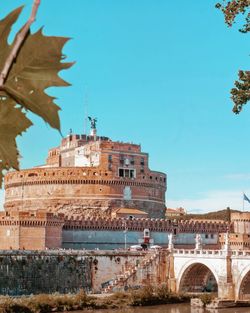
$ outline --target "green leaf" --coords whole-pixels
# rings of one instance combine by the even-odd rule
[[[48,95],[45,91],[47,88],[57,86],[66,86],[70,85],[57,75],[62,70],[71,67],[73,63],[66,63],[62,62],[63,58],[62,51],[64,45],[69,38],[49,36],[44,36],[41,29],[34,34],[28,33],[24,39],[11,66],[0,92],[0,188],[3,175],[2,172],[11,168],[18,169],[19,165],[18,160],[18,152],[16,144],[16,137],[26,130],[32,123],[26,116],[22,109],[31,111],[39,116],[52,127],[60,130],[60,122],[58,112],[60,108],[54,103],[54,97]],[[22,11],[22,6],[12,12],[2,20],[0,20],[0,74],[3,69],[8,58],[16,42],[20,39],[18,31],[15,38],[11,45],[8,44],[8,38],[12,27]],[[18,103],[23,109],[15,107]]]
[[[15,62],[12,67],[5,83],[4,88],[8,94],[12,96],[16,101],[27,109],[40,116],[41,117],[54,128],[60,130],[60,123],[58,113],[59,107],[53,102],[54,98],[45,93],[46,88],[54,86],[66,86],[70,85],[58,76],[58,71],[69,68],[74,63],[62,63],[63,56],[61,51],[68,38],[60,37],[44,36],[40,30],[33,35],[29,34],[26,39],[19,52]]]
[[[5,61],[9,54],[11,49],[11,47],[8,43],[8,39],[12,26],[16,21],[20,14],[23,8],[24,7],[19,7],[13,11],[3,19],[1,20],[0,21],[0,71],[3,68]]]
[[[25,113],[22,112],[21,109],[16,107],[16,102],[3,92],[0,92],[0,174],[0,187],[2,180],[2,170],[7,170],[11,168],[18,169],[19,166],[18,159],[19,154],[17,148],[16,141],[16,137],[22,134],[26,129],[32,125],[31,121],[26,117]]]

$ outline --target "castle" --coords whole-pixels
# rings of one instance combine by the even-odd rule
[[[150,218],[164,218],[165,212],[166,174],[150,170],[148,164],[148,154],[141,151],[140,145],[119,142],[115,142],[108,138],[96,135],[96,126],[94,122],[90,135],[76,135],[70,134],[63,139],[60,146],[50,149],[46,165],[16,172],[9,172],[5,177],[5,210],[10,211],[14,210],[21,211],[44,210],[51,212],[63,213],[67,215],[91,216],[97,218],[111,217],[111,214],[121,208],[137,209],[147,213]]]
[[[112,141],[109,137],[97,136],[96,127],[96,119],[91,119],[91,135],[75,135],[71,133],[61,141],[60,146],[50,149],[47,160],[45,165],[24,170],[8,172],[5,177],[5,211],[0,213],[0,249],[13,249],[40,250],[61,248],[72,249],[107,249],[124,248],[137,243],[158,244],[167,248],[169,234],[174,234],[174,244],[179,248],[184,247],[194,248],[196,233],[201,234],[202,243],[208,248],[215,249],[224,245],[224,234],[230,232],[229,238],[231,246],[237,249],[244,249],[250,246],[250,213],[231,213],[231,221],[187,220],[166,219],[165,193],[167,188],[166,174],[148,169],[148,154],[141,151],[140,145]]]

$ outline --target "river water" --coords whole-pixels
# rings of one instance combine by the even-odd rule
[[[95,313],[250,313],[250,307],[240,308],[230,308],[217,310],[213,310],[207,311],[201,308],[193,308],[188,304],[170,304],[166,305],[153,306],[143,307],[138,307],[125,309],[113,310],[107,310],[75,311],[75,313],[84,313],[88,312]]]

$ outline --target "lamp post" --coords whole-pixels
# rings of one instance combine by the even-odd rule
[[[124,232],[123,230],[124,236],[124,247],[126,251],[127,248],[127,229],[128,231],[127,226],[126,219],[123,224],[124,228]]]

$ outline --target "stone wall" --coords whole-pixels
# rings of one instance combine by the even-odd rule
[[[48,251],[8,251],[0,250],[0,295],[15,295],[59,292],[60,293],[75,293],[82,289],[86,291],[99,292],[115,277],[123,272],[127,267],[137,265],[145,256],[145,252],[103,251],[66,251],[62,250]]]
[[[25,212],[16,211],[6,212],[0,212],[0,249],[13,249],[40,250],[60,248],[62,244],[62,227],[64,223],[64,217],[61,213],[57,215],[37,210],[39,211]]]
[[[26,251],[0,251],[0,294],[5,295],[12,295],[33,294],[58,292],[62,293],[77,292],[82,288],[86,290],[91,289],[91,259],[87,257],[78,257],[77,255],[73,255],[62,253],[50,253],[46,252],[42,253],[33,253]]]

